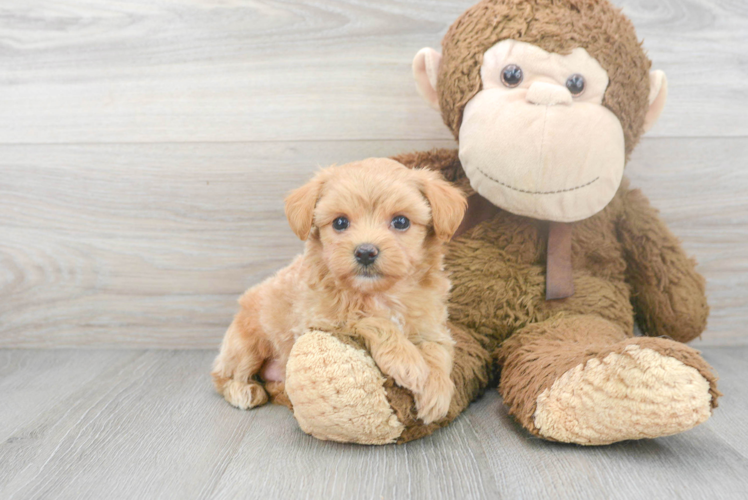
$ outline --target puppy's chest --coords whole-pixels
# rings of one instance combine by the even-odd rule
[[[375,299],[372,303],[361,317],[379,317],[390,321],[403,333],[407,335],[413,331],[413,319],[411,316],[412,310],[406,305],[400,302],[395,303],[382,299]]]
[[[342,304],[330,304],[318,303],[314,306],[306,309],[305,322],[309,328],[315,328],[348,331],[354,330],[357,322],[364,318],[375,317],[389,320],[401,331],[406,335],[412,335],[417,329],[418,317],[422,315],[407,304],[395,299],[384,296],[371,296],[358,298]]]

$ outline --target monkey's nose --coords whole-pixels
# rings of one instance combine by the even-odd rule
[[[368,244],[362,244],[356,247],[354,254],[357,261],[361,264],[365,266],[371,265],[376,259],[379,253],[379,249],[374,245],[366,243]]]
[[[567,105],[572,103],[572,96],[568,89],[560,85],[543,82],[533,82],[529,88],[526,95],[526,100],[532,104],[552,106],[553,105]]]

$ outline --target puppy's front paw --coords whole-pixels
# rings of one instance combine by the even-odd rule
[[[227,402],[236,407],[244,410],[265,404],[268,400],[268,395],[264,388],[259,383],[252,381],[246,383],[233,380],[229,380],[223,388],[223,395]]]
[[[419,393],[423,391],[429,377],[430,369],[420,352],[412,345],[403,344],[404,349],[399,349],[398,355],[391,355],[379,357],[375,357],[375,361],[383,372],[392,377],[397,384],[404,388],[408,389],[414,393]],[[407,348],[412,346],[412,350]]]
[[[425,386],[429,373],[429,368],[425,362],[412,365],[404,365],[394,366],[384,372],[392,377],[397,384],[415,393],[421,392]]]
[[[451,379],[444,374],[433,372],[427,381],[422,392],[414,395],[419,417],[425,425],[444,418],[447,414],[454,393],[455,388]]]
[[[403,335],[402,330],[391,321],[383,318],[371,317],[360,320],[356,328],[358,334],[362,336],[370,347],[372,357],[382,372],[392,377],[398,385],[414,392],[421,392],[428,378],[430,369],[419,349]]]

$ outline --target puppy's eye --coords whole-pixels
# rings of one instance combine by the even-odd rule
[[[512,88],[518,86],[522,82],[523,78],[523,72],[521,68],[517,65],[513,64],[509,64],[503,68],[501,75],[501,80],[503,84],[507,87]]]
[[[332,223],[332,227],[337,231],[345,231],[349,226],[349,220],[345,217],[340,217],[336,218]]]
[[[392,219],[391,225],[394,229],[402,231],[407,230],[410,226],[410,222],[408,218],[404,216],[397,216]]]
[[[584,91],[585,87],[585,81],[584,77],[580,74],[574,74],[568,78],[566,82],[566,86],[573,96],[577,96],[581,95]]]

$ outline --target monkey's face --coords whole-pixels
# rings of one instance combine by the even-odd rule
[[[620,119],[602,103],[610,81],[607,72],[584,48],[576,48],[566,55],[548,52],[532,44],[509,39],[497,43],[485,52],[480,70],[481,88],[465,105],[459,130],[459,154],[462,165],[474,189],[497,206],[516,214],[550,221],[571,222],[587,218],[602,210],[614,196],[621,182],[626,159],[624,132]],[[424,49],[415,57],[414,70],[419,91],[433,105],[438,108],[438,95],[435,84],[441,57],[430,49]],[[651,75],[650,111],[646,118],[645,129],[653,123],[664,103],[665,80],[660,71]]]
[[[485,52],[481,71],[482,89],[465,107],[459,135],[460,159],[473,188],[496,205],[516,214],[540,219],[569,222],[587,218],[605,207],[613,197],[621,181],[625,162],[625,150],[623,130],[617,117],[601,104],[608,84],[607,72],[581,47],[566,56],[549,53],[533,45],[506,39]]]

